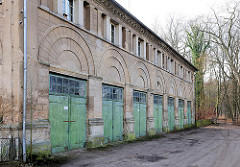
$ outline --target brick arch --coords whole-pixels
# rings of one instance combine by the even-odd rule
[[[155,89],[160,92],[163,93],[166,91],[165,88],[165,81],[161,71],[159,69],[158,71],[157,69],[156,74]]]
[[[47,30],[40,43],[39,49],[38,52],[38,61],[46,64],[59,66],[65,69],[94,75],[95,73],[95,69],[93,57],[87,43],[80,33],[75,30],[74,29],[64,25],[56,25]]]
[[[143,88],[152,88],[151,84],[150,75],[149,71],[147,67],[143,62],[139,61],[135,62],[132,66],[131,71],[131,80],[132,78],[131,82],[132,84]]]
[[[177,92],[177,85],[175,79],[173,77],[169,77],[168,82],[166,85],[166,89],[168,94],[174,96],[178,95],[177,94],[176,90]]]
[[[130,78],[128,68],[124,58],[121,53],[117,50],[113,48],[108,48],[103,54],[97,71],[97,75],[105,80],[111,81],[113,82],[124,83],[122,84],[128,83],[130,82]]]

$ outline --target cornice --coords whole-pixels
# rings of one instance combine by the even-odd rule
[[[198,71],[196,67],[194,66],[189,62],[181,55],[174,49],[158,36],[140,21],[123,8],[116,2],[113,0],[94,0],[92,1],[101,6],[110,12],[116,17],[134,29],[140,34],[157,45],[160,48],[171,55],[172,55],[176,56],[185,61],[195,70]]]
[[[96,3],[109,11],[115,16],[125,23],[132,27],[134,29],[140,34],[147,38],[149,40],[150,40],[156,44],[162,49],[163,49],[169,53],[175,55],[175,53],[174,53],[170,50],[168,46],[161,41],[154,35],[147,30],[142,26],[135,20],[133,19],[120,9],[115,6],[117,5],[112,4],[111,1],[107,0],[92,0]]]

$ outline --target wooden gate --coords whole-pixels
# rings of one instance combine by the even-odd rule
[[[184,125],[184,100],[179,99],[179,108],[178,106],[179,110],[179,128],[182,129],[183,129]]]
[[[161,133],[162,131],[162,96],[156,95],[154,95],[154,122],[156,133]]]
[[[147,135],[146,134],[146,93],[137,91],[134,91],[133,94],[133,112],[135,123],[134,122],[135,136],[136,138]]]
[[[106,144],[108,142],[120,140],[123,140],[123,88],[116,87],[107,85],[103,85],[102,92],[103,98],[102,102],[103,101],[102,115],[104,122],[104,134]]]
[[[174,129],[175,125],[175,115],[174,104],[174,100],[176,99],[169,97],[168,100],[168,118],[169,130],[172,131]]]
[[[62,151],[75,149],[76,148],[84,147],[86,139],[86,81],[81,80],[73,78],[60,76],[56,75],[50,74],[49,105],[49,120],[51,124],[50,135],[52,153],[62,152]]]
[[[191,119],[192,119],[191,105],[191,101],[188,101],[187,104],[187,112],[188,120],[188,124],[191,125],[192,123]]]

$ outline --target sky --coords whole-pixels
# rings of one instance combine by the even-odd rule
[[[195,18],[196,16],[203,15],[207,15],[211,13],[211,8],[221,8],[225,4],[232,0],[116,0],[116,1],[129,11],[142,22],[151,29],[154,22],[157,18],[160,22],[160,25],[164,27],[166,25],[166,21],[170,14],[179,17],[187,19]]]

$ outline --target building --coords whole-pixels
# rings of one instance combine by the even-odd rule
[[[113,0],[28,0],[28,87],[27,110],[27,137],[28,145],[32,140],[34,151],[48,150],[53,153],[84,147],[98,147],[117,140],[132,140],[139,137],[166,132],[191,126],[195,122],[194,99],[194,73],[197,69],[159,37],[121,6]],[[16,143],[21,143],[22,129],[23,83],[23,2],[19,0],[0,0],[0,99],[1,109],[0,138],[16,139]]]

